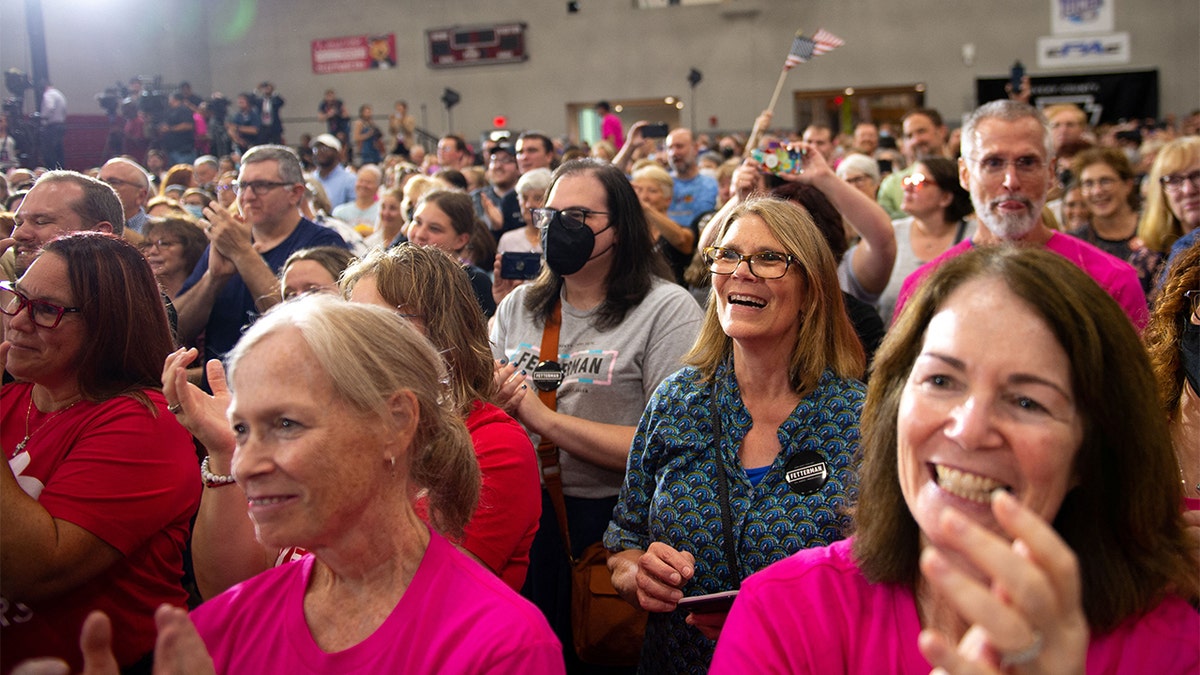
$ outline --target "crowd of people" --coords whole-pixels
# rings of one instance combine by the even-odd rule
[[[864,121],[842,135],[823,125],[778,130],[764,111],[749,134],[711,138],[681,127],[658,139],[641,120],[627,129],[604,103],[604,141],[574,147],[533,130],[476,147],[449,133],[426,155],[402,100],[384,123],[365,105],[354,120],[332,89],[318,105],[327,131],[290,148],[274,126],[284,102],[266,82],[230,111],[227,152],[129,151],[88,172],[10,168],[2,181],[0,442],[9,468],[0,471],[0,672],[46,657],[89,672],[633,672],[1198,672],[1200,650],[1200,129],[1151,130],[1133,153],[1071,105],[1037,109],[1015,96],[979,106],[952,135],[936,109],[911,109],[895,127]],[[648,614],[639,664],[591,664],[573,646],[572,564],[595,546],[605,550],[615,593]],[[172,94],[169,110],[193,111],[190,92]],[[731,606],[694,601],[739,590]]]

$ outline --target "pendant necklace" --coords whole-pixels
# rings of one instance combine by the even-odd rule
[[[14,456],[23,452],[32,435],[45,426],[53,418],[71,408],[82,399],[82,396],[77,396],[66,406],[55,411],[40,424],[37,429],[30,431],[29,427],[31,414],[34,403],[33,392],[31,390],[29,403],[27,409],[25,420],[25,433],[24,437],[15,447]]]

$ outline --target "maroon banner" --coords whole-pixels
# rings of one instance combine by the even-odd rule
[[[390,68],[396,66],[396,50],[394,33],[376,36],[365,35],[316,40],[312,41],[312,69],[315,74],[326,74]]]

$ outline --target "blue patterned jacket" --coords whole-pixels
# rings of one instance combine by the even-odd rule
[[[826,369],[816,388],[799,403],[777,432],[782,450],[757,486],[752,485],[736,454],[751,426],[751,417],[743,404],[731,361],[719,366],[715,379],[722,432],[719,447],[713,442],[714,428],[710,403],[711,383],[701,382],[698,370],[686,367],[662,382],[655,392],[639,424],[630,452],[625,481],[603,544],[611,551],[646,548],[656,540],[695,556],[695,574],[683,591],[686,597],[735,588],[724,551],[717,471],[722,465],[727,472],[740,579],[802,549],[826,545],[844,537],[849,518],[844,511],[856,492],[856,457],[864,385],[857,380],[840,378]],[[715,644],[684,623],[686,612],[651,615],[641,662],[641,672],[706,672]],[[816,493],[804,496],[792,490],[785,480],[786,465],[801,452],[816,452],[825,462],[829,477]]]

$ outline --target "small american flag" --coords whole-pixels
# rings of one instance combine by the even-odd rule
[[[844,44],[843,40],[821,28],[811,39],[798,32],[795,38],[790,51],[785,61],[784,70],[788,70],[817,56],[827,53]]]

